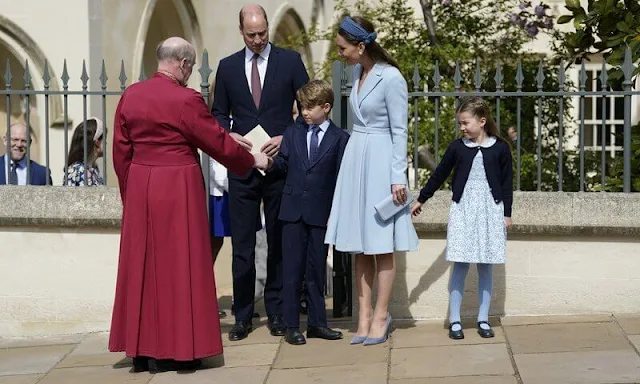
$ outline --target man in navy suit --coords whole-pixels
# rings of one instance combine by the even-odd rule
[[[326,278],[326,263],[328,248],[324,241],[338,173],[349,135],[334,124],[328,118],[334,99],[334,94],[329,84],[320,80],[313,80],[298,91],[298,99],[302,107],[302,114],[306,124],[295,124],[286,129],[280,152],[275,159],[270,171],[274,174],[286,174],[279,217],[284,222],[282,243],[283,247],[283,268],[286,278],[283,285],[284,321],[287,328],[285,338],[288,343],[295,345],[305,344],[306,340],[299,329],[299,315],[298,310],[303,279],[307,279],[308,313],[307,337],[334,340],[342,338],[342,333],[328,328],[325,308],[324,289]]]
[[[308,75],[299,54],[293,51],[276,47],[269,43],[268,21],[265,10],[256,4],[241,8],[240,14],[240,31],[246,46],[240,51],[220,61],[216,75],[212,112],[223,127],[230,129],[231,115],[233,120],[232,137],[250,151],[252,144],[243,137],[259,124],[272,137],[260,150],[272,157],[278,153],[285,128],[293,122],[292,111],[296,91],[308,81]],[[285,329],[282,319],[282,243],[282,226],[277,219],[284,180],[281,175],[265,175],[252,171],[244,175],[229,174],[229,207],[233,255],[232,263],[234,306],[236,322],[229,334],[229,340],[236,341],[246,338],[252,330],[251,320],[254,308],[256,226],[259,217],[260,202],[264,203],[268,250],[267,255],[267,277],[264,291],[265,307],[268,317],[268,326],[273,336],[284,336]]]
[[[43,166],[33,161],[28,162],[26,156],[28,143],[27,139],[28,131],[27,126],[21,123],[15,123],[10,126],[10,143],[7,134],[2,138],[6,149],[8,143],[11,149],[4,156],[0,157],[0,185],[10,184],[15,185],[52,185],[50,174],[47,178],[47,169]],[[27,173],[27,165],[30,169]]]

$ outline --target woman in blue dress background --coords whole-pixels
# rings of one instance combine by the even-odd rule
[[[326,235],[326,243],[334,245],[338,251],[355,254],[355,273],[359,299],[359,314],[358,329],[350,343],[369,345],[384,343],[387,339],[392,319],[388,311],[396,269],[393,251],[416,251],[418,239],[412,223],[408,205],[386,222],[377,215],[374,206],[392,194],[395,204],[404,204],[407,200],[407,144],[408,94],[407,85],[394,59],[375,41],[376,33],[372,24],[364,18],[347,16],[342,20],[336,41],[340,55],[350,65],[354,65],[354,82],[350,97],[350,105],[354,118],[352,133],[342,160]],[[377,280],[377,299],[374,311],[372,304],[372,287],[375,276]]]

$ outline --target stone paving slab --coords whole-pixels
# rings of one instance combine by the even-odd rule
[[[389,384],[426,384],[424,383],[433,384],[517,384],[518,382],[515,376],[460,376],[456,377],[436,378],[403,379],[394,379],[389,381]]]
[[[488,344],[505,343],[504,333],[501,327],[493,327],[496,336],[493,338],[483,338],[478,335],[475,327],[466,327],[466,323],[464,330],[465,338],[461,340],[453,340],[448,337],[448,328],[444,328],[442,322],[437,323],[430,323],[422,324],[406,328],[399,328],[394,330],[392,334],[393,344],[393,348],[402,348],[432,346],[449,346],[473,344]]]
[[[344,383],[349,384],[419,384],[543,384],[640,383],[640,315],[618,315],[520,317],[516,318],[491,319],[497,337],[483,340],[476,334],[474,319],[463,321],[466,339],[457,341],[448,339],[445,322],[397,322],[388,343],[376,346],[349,345],[354,326],[351,322],[334,322],[333,327],[343,331],[345,338],[336,342],[309,338],[305,346],[290,346],[280,337],[272,337],[265,325],[266,320],[255,321],[256,330],[241,342],[228,342],[229,325],[223,325],[224,355],[205,360],[203,369],[190,373],[169,372],[153,375],[145,373],[130,374],[131,361],[121,353],[108,353],[108,337],[106,333],[66,336],[54,338],[18,340],[0,340],[0,384],[60,384],[64,383],[115,384],[223,383],[252,384]]]
[[[7,376],[0,376],[0,384],[36,384],[38,380],[44,376],[43,374],[37,374],[35,375],[29,375]]]
[[[115,369],[109,366],[103,366],[101,367],[86,367],[66,368],[54,369],[41,379],[37,384],[131,384],[147,384],[154,376],[147,373],[131,374],[128,369],[124,368],[119,369]]]
[[[84,334],[77,334],[75,335],[65,335],[52,337],[36,338],[12,339],[4,338],[0,338],[0,349],[10,348],[32,347],[41,346],[56,345],[54,346],[69,344],[78,344],[90,335]]]
[[[90,335],[86,338],[69,354],[55,367],[58,368],[80,367],[87,366],[97,366],[114,365],[126,358],[125,353],[112,353],[108,351],[108,334],[104,333]]]
[[[632,344],[634,345],[636,349],[640,351],[640,335],[629,335],[628,337]]]
[[[60,345],[58,346],[24,347],[0,350],[0,376],[46,373],[50,370],[77,346],[75,345]]]
[[[640,357],[632,350],[620,351],[567,352],[537,354],[515,355],[514,357],[524,384],[550,384],[554,383],[571,384],[630,383],[640,383]]]
[[[246,345],[255,344],[280,344],[282,337],[275,337],[271,335],[269,329],[264,325],[260,325],[252,331],[247,338],[239,341],[229,341],[228,334],[232,327],[223,327],[222,332],[222,339],[224,348],[232,346]]]
[[[269,384],[334,384],[338,383],[359,384],[387,384],[387,362],[380,363],[342,366],[290,369],[276,369],[272,370],[266,383]]]
[[[176,384],[174,383],[186,384],[263,384],[270,370],[270,366],[253,366],[251,367],[245,367],[227,368],[225,367],[199,370],[193,373],[184,374],[173,372],[169,372],[153,375],[153,379],[148,384]],[[150,376],[148,373],[141,373]]]
[[[593,315],[565,315],[543,316],[511,316],[502,318],[501,321],[502,326],[532,325],[543,324],[553,324],[576,323],[610,322],[614,321],[614,317],[609,314],[595,314]]]
[[[640,316],[636,315],[616,315],[615,317],[618,323],[627,335],[636,335],[640,334]]]
[[[479,345],[443,346],[435,347],[407,348],[393,349],[391,353],[391,365],[390,378],[395,379],[439,377],[473,375],[513,375],[514,371],[507,348],[506,344],[481,344]]]
[[[631,349],[626,337],[619,327],[613,322],[607,323],[574,323],[550,324],[505,327],[508,339],[514,354],[531,353],[569,352],[602,350],[618,350]]]
[[[283,342],[274,365],[274,369],[303,368],[334,366],[357,365],[386,362],[388,361],[389,349],[389,343],[371,346],[355,345],[349,345],[351,334],[345,334],[345,339],[330,341],[318,339],[307,339],[307,344],[302,346],[294,346]]]
[[[279,344],[252,344],[250,345],[245,345],[233,346],[224,348],[224,367],[231,368],[236,367],[259,366],[268,366],[273,364],[277,351],[278,353]]]

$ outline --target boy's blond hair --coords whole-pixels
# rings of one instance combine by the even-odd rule
[[[327,103],[332,107],[334,103],[334,93],[330,85],[326,81],[320,80],[311,80],[298,90],[296,96],[303,108],[312,108],[316,106],[322,106]]]

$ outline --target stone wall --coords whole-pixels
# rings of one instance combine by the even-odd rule
[[[117,188],[16,187],[4,185],[0,190],[0,304],[0,337],[38,336],[108,330],[117,265],[121,204]],[[640,307],[640,214],[640,194],[519,192],[515,194],[513,214],[514,227],[509,233],[507,265],[495,267],[492,314],[529,315],[587,313],[637,312]],[[444,259],[446,222],[450,203],[450,192],[440,192],[425,204],[423,214],[414,221],[421,239],[418,252],[397,255],[398,273],[391,308],[394,318],[447,318],[449,264]],[[227,298],[231,295],[230,250],[228,241],[215,269],[219,294]],[[472,267],[466,287],[463,314],[474,317],[477,309],[476,273]]]

